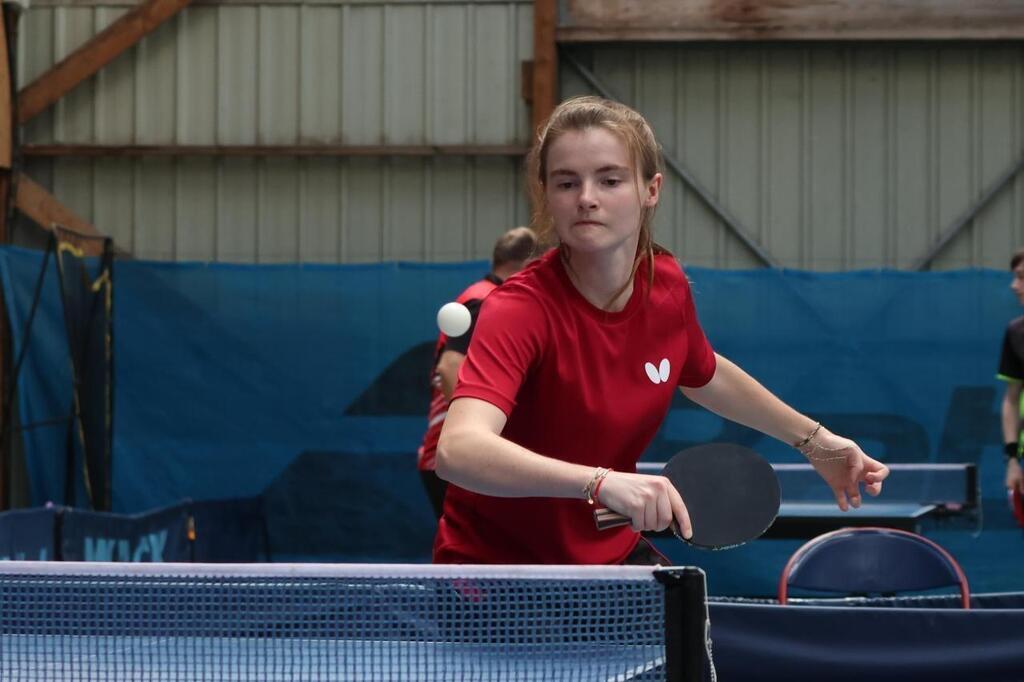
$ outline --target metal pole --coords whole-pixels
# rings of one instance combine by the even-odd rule
[[[1024,168],[1024,154],[1016,161],[986,190],[978,201],[960,216],[943,232],[935,243],[924,254],[914,261],[911,269],[918,271],[925,270],[951,240],[956,237],[999,192]]]

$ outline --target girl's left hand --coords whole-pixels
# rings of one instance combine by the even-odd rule
[[[834,434],[822,427],[810,442],[799,449],[831,488],[839,508],[843,511],[860,507],[862,501],[860,485],[864,483],[864,489],[869,495],[876,496],[881,493],[883,481],[889,474],[889,467],[865,454],[854,441]]]

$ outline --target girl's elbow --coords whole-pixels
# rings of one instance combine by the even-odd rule
[[[450,482],[454,467],[453,460],[453,440],[452,436],[447,429],[443,429],[438,442],[435,459],[435,473],[442,479]]]

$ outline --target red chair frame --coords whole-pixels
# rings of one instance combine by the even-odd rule
[[[941,561],[946,569],[956,576],[956,581],[950,580],[947,585],[959,587],[962,608],[970,609],[970,593],[967,578],[955,558],[942,547],[933,541],[921,535],[898,529],[878,527],[851,527],[829,532],[812,539],[796,550],[788,561],[781,574],[778,589],[778,600],[780,604],[787,604],[790,580],[800,567],[802,563],[824,547],[857,535],[868,533],[877,535],[881,534],[904,539],[930,552],[930,556]],[[845,588],[836,586],[835,592],[844,592]],[[823,588],[826,592],[831,588]]]

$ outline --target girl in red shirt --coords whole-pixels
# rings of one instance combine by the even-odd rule
[[[889,468],[865,454],[855,442],[834,434],[782,402],[732,362],[714,352],[701,330],[686,278],[673,256],[652,241],[651,226],[663,183],[659,145],[643,116],[623,105],[591,96],[564,101],[552,114],[529,155],[529,179],[539,211],[534,224],[540,239],[557,246],[486,298],[441,434],[437,454],[437,474],[451,483],[434,546],[434,561],[466,563],[618,563],[658,559],[638,549],[639,531],[665,529],[675,520],[686,537],[692,533],[684,499],[664,477],[631,473],[670,408],[675,385],[690,400],[720,415],[800,447],[832,490],[840,509],[861,505],[861,485],[869,494],[878,495]],[[632,519],[632,527],[598,532],[585,497],[600,476],[599,503]]]

